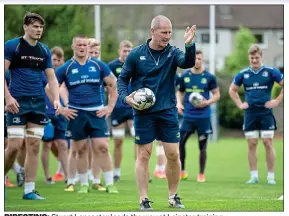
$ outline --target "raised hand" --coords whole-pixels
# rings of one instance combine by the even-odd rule
[[[194,39],[195,41],[196,26],[197,25],[193,25],[191,28],[189,27],[186,28],[186,31],[184,35],[185,44],[191,44]]]

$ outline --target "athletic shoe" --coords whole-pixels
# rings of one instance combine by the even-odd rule
[[[45,200],[45,198],[41,197],[39,193],[38,192],[34,190],[34,191],[31,192],[23,195],[23,199],[28,200]]]
[[[173,198],[169,198],[168,201],[169,207],[178,208],[185,208],[181,201],[181,200],[177,195],[176,193],[175,196]]]
[[[150,203],[152,203],[152,201],[151,201],[147,198],[145,198],[145,199],[141,201],[140,206],[140,210],[143,211],[152,211],[153,210]]]

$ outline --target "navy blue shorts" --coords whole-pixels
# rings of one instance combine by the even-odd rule
[[[274,115],[272,113],[266,114],[259,116],[252,114],[245,113],[244,118],[243,127],[243,131],[252,131],[259,130],[257,131],[266,130],[275,130],[277,129],[276,122]]]
[[[72,139],[76,141],[86,139],[89,137],[94,138],[108,137],[110,134],[108,128],[107,122],[105,118],[101,118],[97,117],[96,112],[97,111],[91,111],[77,110],[77,117],[74,119],[69,121],[66,133],[66,137],[70,137]]]
[[[40,125],[44,125],[48,123],[48,119],[46,115],[46,106],[44,96],[30,97],[32,96],[25,96],[21,97],[15,98],[17,101],[20,107],[19,108],[19,112],[16,114],[14,114],[7,112],[7,126],[23,126],[27,124],[29,122]]]
[[[153,142],[154,140],[158,140],[163,142],[174,143],[178,143],[180,138],[179,126],[178,121],[178,116],[177,107],[172,108],[152,113],[141,115],[134,115],[135,139],[135,144],[147,144]]]
[[[52,141],[58,139],[63,139],[67,138],[65,136],[66,128],[67,130],[68,121],[64,116],[60,115],[47,115],[51,122],[54,127],[54,136],[50,138],[45,138],[45,133],[44,135],[42,139],[42,140],[47,142]]]
[[[110,116],[111,121],[111,125],[114,127],[115,127],[123,123],[124,123],[129,120],[133,120],[133,111],[131,107],[129,108],[115,108],[111,114],[111,118]]]
[[[212,127],[211,123],[210,118],[196,118],[192,119],[184,118],[182,123],[181,126],[180,130],[185,132],[194,133],[196,130],[199,135],[208,134],[212,134]]]

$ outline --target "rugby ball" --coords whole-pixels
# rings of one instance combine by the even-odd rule
[[[195,106],[201,103],[202,103],[203,99],[203,97],[200,93],[194,92],[190,94],[189,97],[189,102],[193,105]]]
[[[156,99],[154,94],[153,91],[147,88],[139,88],[135,93],[133,97],[133,100],[139,105],[139,109],[142,110],[143,110],[147,109],[151,107],[155,104]]]

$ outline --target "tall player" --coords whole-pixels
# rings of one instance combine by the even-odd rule
[[[5,152],[5,175],[12,166],[19,150],[22,145],[24,138],[26,138],[26,147],[27,155],[25,163],[25,175],[24,194],[23,199],[32,200],[39,200],[44,199],[35,190],[35,183],[37,172],[38,162],[39,144],[44,132],[43,125],[47,123],[45,104],[44,92],[42,80],[42,73],[45,72],[48,79],[48,85],[50,86],[52,95],[54,108],[58,110],[59,102],[59,90],[57,81],[52,66],[50,49],[39,41],[43,32],[44,24],[44,19],[38,14],[28,12],[24,17],[23,27],[25,32],[24,36],[7,41],[4,48],[5,68],[6,73],[10,68],[11,74],[11,80],[8,88],[7,84],[5,79],[5,97],[7,110],[8,140],[8,146]]]
[[[250,184],[255,184],[259,181],[257,165],[257,149],[258,139],[261,138],[266,151],[267,170],[268,168],[267,178],[268,184],[276,184],[275,177],[275,151],[273,145],[274,132],[277,128],[275,118],[273,114],[272,109],[278,106],[283,99],[283,88],[276,99],[271,99],[271,93],[273,85],[276,81],[282,88],[283,86],[283,75],[278,69],[263,65],[262,60],[262,51],[259,46],[253,45],[248,51],[250,66],[240,71],[235,77],[229,89],[229,94],[239,109],[244,110],[244,117],[243,130],[248,143],[248,156],[251,178],[245,183]],[[243,103],[239,97],[238,90],[243,84],[245,92],[245,100]]]
[[[129,105],[125,105],[118,99],[114,109],[111,115],[112,134],[114,139],[114,181],[117,182],[120,180],[121,172],[122,148],[125,136],[125,131],[126,127],[128,127],[132,136],[134,137],[133,118],[133,113],[132,109]],[[127,40],[120,41],[118,53],[119,57],[115,59],[107,64],[116,77],[118,77],[122,69],[122,67],[128,55],[133,48],[133,44]],[[129,84],[129,93],[131,88]]]
[[[150,30],[151,38],[145,43],[132,50],[128,56],[118,79],[118,89],[120,100],[124,103],[134,107],[135,142],[137,146],[136,175],[140,201],[140,210],[152,210],[151,203],[148,197],[149,161],[151,155],[152,147],[152,142],[156,139],[162,141],[167,158],[166,171],[166,176],[168,180],[168,190],[169,194],[168,201],[169,206],[176,208],[185,208],[177,194],[179,182],[180,165],[179,156],[179,128],[176,104],[174,79],[176,74],[177,67],[186,68],[194,67],[195,61],[195,44],[193,40],[195,37],[196,26],[187,27],[184,36],[184,41],[186,50],[185,54],[177,48],[169,44],[172,32],[172,25],[170,20],[164,16],[160,15],[153,18]],[[156,97],[156,102],[153,107],[147,110],[139,110],[138,104],[133,99],[134,93],[128,94],[128,84],[131,83],[132,90],[135,91],[142,87],[146,87],[152,90]]]
[[[196,52],[196,62],[194,67],[184,72],[180,78],[178,84],[177,98],[178,102],[177,106],[180,114],[183,115],[183,119],[180,130],[181,137],[180,140],[180,151],[181,169],[181,173],[180,177],[183,181],[188,178],[188,174],[185,168],[185,158],[186,154],[185,147],[187,140],[190,136],[192,134],[197,130],[198,139],[198,143],[200,152],[199,157],[199,173],[197,177],[197,182],[205,182],[206,180],[204,173],[205,169],[207,154],[207,148],[208,136],[213,132],[210,119],[211,114],[211,110],[210,105],[217,102],[220,98],[220,92],[216,81],[216,77],[203,68],[203,55],[202,51],[198,50]],[[195,106],[189,102],[189,97],[192,92],[196,92],[200,93],[203,97],[203,102]],[[210,92],[212,93],[212,97],[210,97]]]
[[[67,130],[71,135],[70,159],[68,165],[68,179],[66,191],[74,191],[74,177],[72,172],[76,165],[76,155],[78,155],[78,170],[81,187],[78,193],[88,193],[89,189],[88,176],[88,151],[87,138],[90,137],[91,141],[92,153],[99,157],[101,162],[101,168],[104,175],[107,193],[118,193],[118,191],[113,183],[112,161],[109,152],[109,142],[108,138],[109,134],[106,118],[110,115],[117,99],[116,82],[115,76],[111,72],[106,64],[96,59],[88,57],[88,39],[84,36],[78,35],[73,38],[72,46],[74,54],[73,58],[69,60],[55,71],[60,85],[64,82],[68,91],[69,98],[66,110],[66,117],[70,119]],[[109,102],[107,106],[104,106],[101,93],[102,84],[104,81],[107,84],[109,93]]]

